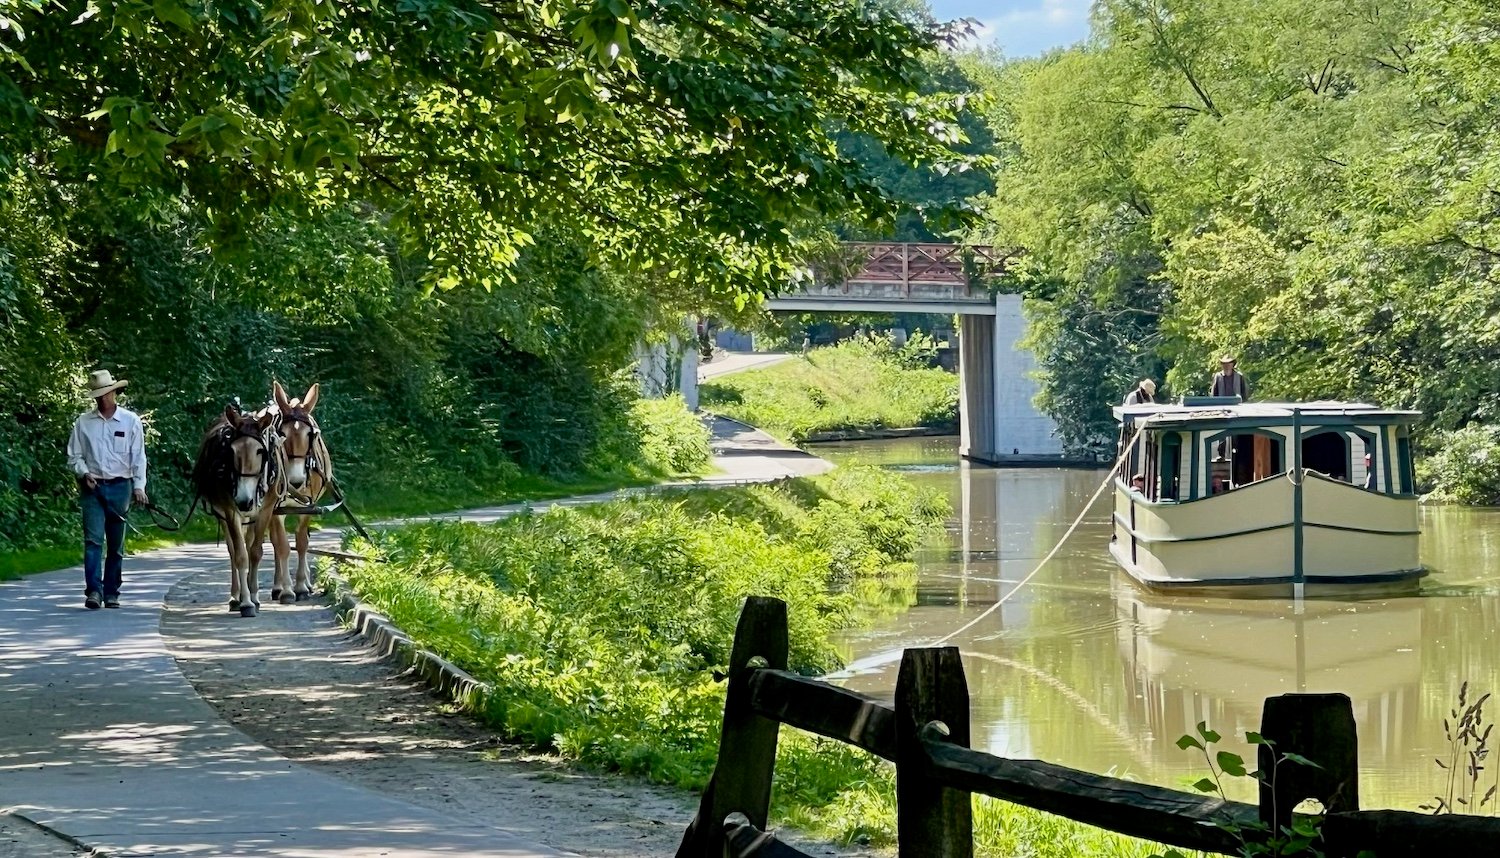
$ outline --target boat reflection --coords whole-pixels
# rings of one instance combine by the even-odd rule
[[[1221,733],[1239,736],[1258,727],[1264,698],[1292,692],[1340,692],[1351,697],[1358,726],[1362,759],[1384,759],[1403,755],[1415,739],[1409,733],[1419,720],[1424,610],[1419,598],[1359,602],[1308,600],[1298,605],[1288,601],[1176,596],[1150,593],[1121,574],[1111,582],[1118,649],[1134,691],[1129,715],[1133,730],[1170,742],[1206,721]]]

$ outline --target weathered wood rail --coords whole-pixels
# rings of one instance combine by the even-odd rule
[[[1268,747],[1260,746],[1260,769],[1274,772],[1274,780],[1262,785],[1259,804],[1242,803],[1107,777],[1039,761],[1001,758],[969,748],[969,695],[958,648],[907,649],[902,660],[893,708],[849,690],[787,672],[786,605],[778,600],[752,596],[742,611],[733,645],[718,760],[713,775],[677,854],[679,858],[794,858],[805,855],[766,832],[779,726],[784,724],[859,747],[896,764],[899,858],[966,858],[973,855],[971,794],[985,795],[1053,813],[1083,823],[1177,847],[1237,855],[1255,823],[1289,824],[1294,806],[1314,798],[1325,808],[1320,849],[1331,858],[1371,851],[1380,858],[1440,854],[1500,854],[1500,818],[1472,816],[1431,816],[1408,811],[1359,811],[1356,732],[1350,700],[1342,694],[1290,694],[1266,699],[1260,732],[1282,753],[1300,754],[1317,765],[1273,764]]]

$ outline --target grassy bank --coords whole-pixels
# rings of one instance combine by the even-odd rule
[[[834,632],[858,623],[871,598],[947,510],[937,496],[912,492],[902,479],[871,469],[849,468],[818,478],[770,486],[688,491],[514,517],[495,525],[429,524],[389,532],[381,543],[391,563],[358,565],[349,572],[354,588],[418,640],[496,687],[482,714],[499,730],[588,764],[692,787],[701,787],[712,765],[722,690],[711,674],[725,663],[741,603],[747,594],[777,595],[790,606],[791,662],[797,671],[820,672],[837,666]],[[911,572],[907,564],[902,604],[910,598]]]
[[[765,368],[733,374],[703,385],[699,393],[704,407],[756,426],[789,441],[802,441],[815,432],[925,426],[948,427],[957,425],[958,376],[926,365],[932,353],[931,340],[917,336],[899,350],[883,338],[865,337],[814,350],[804,356]]]
[[[826,476],[765,486],[684,492],[518,516],[494,525],[426,524],[389,532],[381,542],[390,563],[353,565],[348,576],[361,598],[377,606],[423,645],[454,661],[496,689],[477,712],[500,732],[596,768],[626,772],[692,789],[702,788],[713,766],[724,688],[711,677],[726,662],[739,609],[746,594],[773,595],[788,601],[792,669],[817,674],[840,664],[835,634],[883,612],[904,611],[915,601],[911,552],[946,513],[944,502],[892,474],[851,465]],[[892,842],[895,821],[892,767],[848,746],[786,729],[780,746],[774,809],[777,819],[838,841]],[[1151,853],[1147,845],[1009,805],[982,802],[975,823],[984,855],[1141,857]]]
[[[526,472],[509,462],[470,470],[445,468],[419,460],[401,461],[377,479],[341,478],[340,482],[350,499],[350,506],[363,521],[428,514],[528,500],[541,500],[649,484],[673,477],[706,473],[712,458],[708,432],[696,416],[687,411],[680,397],[660,400],[639,400],[632,404],[629,424],[635,433],[622,445],[632,453],[611,458],[607,467],[566,476],[549,476]],[[25,550],[0,552],[0,581],[81,564],[81,525],[75,520],[70,525],[79,535],[76,540]],[[155,530],[146,512],[133,512],[130,520],[143,534],[127,533],[127,553],[136,554],[184,542],[214,541],[220,537],[212,519],[200,508],[187,528],[177,533]],[[346,523],[342,514],[336,513],[321,523],[336,526]],[[186,509],[170,511],[182,516]],[[335,466],[340,463],[334,448]]]

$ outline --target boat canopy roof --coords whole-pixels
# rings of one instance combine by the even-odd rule
[[[1366,403],[1335,401],[1289,402],[1239,402],[1237,397],[1189,396],[1176,403],[1153,403],[1114,407],[1113,413],[1116,419],[1127,425],[1143,422],[1152,429],[1189,428],[1193,429],[1271,426],[1291,426],[1296,412],[1304,426],[1327,425],[1332,426],[1414,424],[1421,416],[1421,412],[1383,409]]]

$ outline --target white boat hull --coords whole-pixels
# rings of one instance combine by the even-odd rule
[[[1181,503],[1150,501],[1120,483],[1116,483],[1112,556],[1131,576],[1151,588],[1274,586],[1280,591],[1299,581],[1310,587],[1396,584],[1413,581],[1424,574],[1418,555],[1419,524],[1416,498],[1376,493],[1308,472],[1302,487],[1302,508],[1300,518],[1295,507],[1296,486],[1286,474],[1217,495]]]

